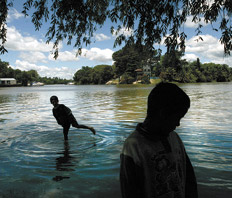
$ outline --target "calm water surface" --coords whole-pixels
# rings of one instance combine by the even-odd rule
[[[48,198],[54,197],[59,198],[120,198],[119,173],[119,156],[124,140],[132,131],[138,122],[142,122],[146,114],[146,99],[153,86],[78,86],[52,85],[54,86],[32,87],[0,88],[0,198],[25,198],[29,197]],[[181,123],[181,127],[176,130],[182,138],[195,169],[198,181],[199,193],[201,198],[227,198],[232,197],[232,89],[232,83],[219,83],[215,84],[186,84],[180,85],[188,94],[191,99],[191,108]],[[78,130],[71,127],[69,135],[69,141],[65,143],[63,139],[62,129],[56,122],[52,114],[52,106],[49,101],[50,95],[57,95],[62,103],[70,107],[79,123],[94,126],[98,134],[94,136],[89,130]]]

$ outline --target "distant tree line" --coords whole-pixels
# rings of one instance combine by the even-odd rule
[[[74,81],[78,84],[105,84],[107,81],[118,78],[121,84],[130,84],[134,82],[137,78],[136,69],[142,69],[143,65],[151,62],[158,61],[160,56],[160,52],[155,50],[151,52],[146,50],[144,46],[137,47],[134,43],[133,45],[128,45],[120,50],[115,52],[112,57],[114,62],[113,66],[107,65],[98,65],[94,67],[84,66],[74,74]],[[149,83],[147,76],[141,76],[141,81]]]
[[[18,69],[14,69],[10,67],[8,62],[1,61],[1,58],[0,60],[0,78],[15,78],[18,84],[22,84],[20,85],[25,86],[34,82],[41,82],[47,84],[66,84],[71,81],[69,80],[63,79],[55,77],[51,78],[52,77],[40,77],[37,71],[36,70],[22,71]]]
[[[130,84],[139,79],[141,83],[150,83],[149,77],[144,74],[140,74],[138,77],[137,69],[143,69],[143,65],[149,65],[151,69],[151,76],[160,78],[162,81],[186,83],[205,82],[227,82],[232,80],[232,68],[225,64],[206,63],[202,64],[198,57],[196,61],[190,62],[186,61],[183,57],[184,53],[180,51],[176,51],[171,53],[167,53],[161,56],[161,52],[155,50],[151,52],[146,51],[145,47],[141,49],[137,47],[133,43],[133,45],[126,46],[120,50],[113,53],[113,59],[114,63],[112,66],[106,65],[98,65],[94,67],[84,66],[74,74],[74,81],[78,84],[105,84],[107,81],[118,78],[120,84]]]
[[[114,76],[114,71],[112,66],[108,65],[98,65],[94,67],[93,68],[88,66],[84,66],[74,74],[74,80],[76,84],[104,84],[108,81],[112,79]]]
[[[167,53],[161,56],[161,51],[153,50],[152,52],[146,50],[145,45],[141,48],[137,47],[135,44],[124,46],[121,50],[115,52],[112,57],[114,62],[113,66],[104,65],[100,65],[93,68],[86,66],[82,67],[82,69],[78,70],[74,76],[74,81],[78,84],[105,84],[109,80],[118,78],[120,84],[130,84],[137,80],[143,83],[150,83],[149,78],[143,74],[139,76],[136,70],[141,69],[146,65],[150,66],[151,70],[151,76],[160,78],[163,81],[174,81],[182,83],[207,82],[213,82],[211,81],[222,82],[227,82],[232,80],[232,68],[225,64],[206,63],[202,64],[198,57],[196,61],[190,62],[186,61],[183,57],[184,53],[180,51],[175,51],[171,53]]]
[[[155,77],[159,77],[163,81],[174,81],[182,83],[206,82],[210,82],[214,81],[219,82],[227,82],[232,80],[232,68],[225,64],[206,63],[202,64],[198,57],[196,61],[190,62],[186,61],[183,57],[184,53],[180,51],[175,51],[171,53],[166,53],[162,56],[160,51],[155,50],[151,51],[147,51],[145,47],[139,49],[135,44],[126,46],[113,54],[114,66],[113,64],[114,77],[120,78],[120,83],[131,83],[138,79],[138,76],[136,72],[137,69],[142,69],[144,65],[150,66],[151,70],[151,76]],[[139,78],[144,82],[149,82],[144,75]]]
[[[188,62],[184,59],[182,59],[183,53],[179,51],[175,51],[175,52],[171,54],[167,53],[165,55],[161,56],[160,61],[156,63],[153,67],[153,76],[158,76],[163,81],[176,81],[182,83],[208,82],[214,82],[212,81],[221,82],[227,82],[232,80],[232,68],[225,64],[206,63],[202,64],[199,59],[198,57],[197,60],[192,62]]]
[[[52,77],[39,77],[38,80],[38,82],[41,82],[48,85],[51,84],[67,84],[71,81],[73,80],[62,79],[64,78]]]

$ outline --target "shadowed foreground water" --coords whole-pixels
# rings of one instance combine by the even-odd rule
[[[46,198],[50,197],[63,198],[120,198],[119,174],[120,152],[125,139],[135,127],[137,122],[142,122],[146,114],[146,98],[153,86],[75,86],[56,85],[52,86],[9,88],[0,88],[0,198],[10,197],[19,198],[33,197]],[[177,130],[183,140],[184,144],[196,171],[200,197],[205,198],[229,198],[232,194],[232,130],[232,83],[219,83],[217,84],[184,84],[180,86],[191,96],[191,108]],[[78,130],[74,128],[70,129],[68,142],[63,141],[62,129],[56,122],[52,114],[52,106],[49,102],[50,95],[57,95],[62,103],[71,108],[79,123],[94,126],[98,134],[94,136],[89,130]]]

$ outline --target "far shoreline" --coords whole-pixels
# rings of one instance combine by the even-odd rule
[[[134,86],[151,85],[155,85],[163,81],[159,80],[155,80],[148,84],[149,83],[145,83],[125,84],[119,84],[121,83],[116,84],[112,83],[114,84],[71,84],[73,85],[67,84],[45,84],[41,86],[24,86],[20,84],[14,85],[0,85],[0,88],[18,87],[38,87],[51,86],[55,86],[59,85],[64,86],[97,86],[95,85],[104,86],[126,86],[130,85]],[[219,82],[215,81],[209,82],[193,82],[189,83],[185,82],[185,83],[173,81],[169,82],[171,83],[178,84],[210,84],[227,83],[231,83],[232,81]],[[166,82],[165,80],[164,82]]]

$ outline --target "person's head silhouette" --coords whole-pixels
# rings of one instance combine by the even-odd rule
[[[172,131],[175,130],[176,127],[180,125],[180,120],[187,112],[190,106],[190,100],[188,95],[180,88],[175,84],[162,82],[162,83],[157,84],[157,85],[150,93],[148,97],[147,114],[146,122],[148,120],[150,124],[153,123],[153,129],[155,124],[156,128],[160,130],[159,132],[163,134],[164,135],[166,135]]]

